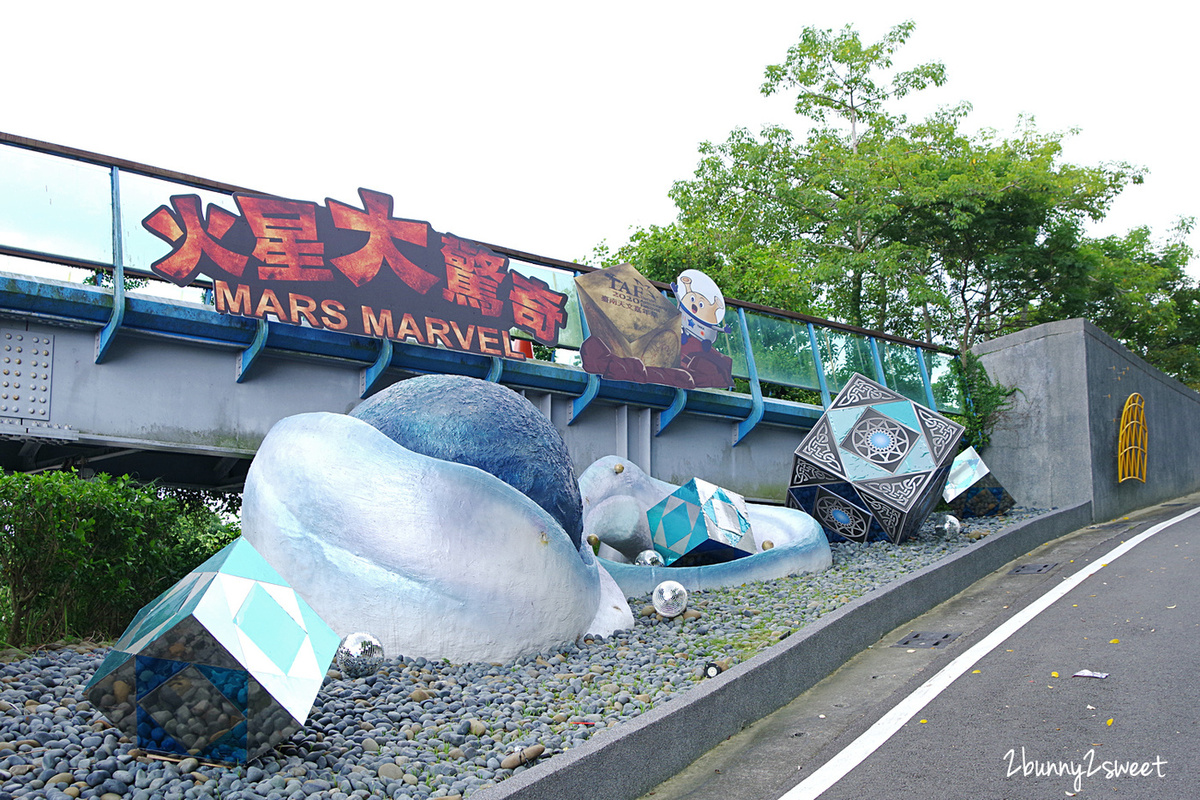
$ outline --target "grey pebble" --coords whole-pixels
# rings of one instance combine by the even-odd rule
[[[375,676],[359,681],[327,677],[302,730],[274,751],[243,767],[207,766],[190,757],[177,764],[130,754],[132,747],[83,698],[82,689],[108,651],[103,646],[77,653],[69,648],[39,652],[21,661],[0,664],[0,720],[0,739],[15,749],[0,749],[0,797],[69,797],[45,782],[64,771],[87,783],[83,798],[119,797],[131,800],[184,800],[215,796],[253,800],[384,797],[417,799],[474,792],[583,743],[595,733],[666,702],[701,681],[706,663],[734,664],[796,632],[835,608],[975,542],[965,535],[995,531],[1043,512],[1016,508],[1003,518],[966,520],[963,533],[952,537],[936,533],[928,521],[916,537],[897,546],[886,542],[832,544],[833,566],[824,572],[725,589],[691,592],[689,603],[704,619],[661,621],[654,615],[637,617],[631,629],[572,642],[504,664],[453,664],[421,658],[389,659]],[[649,597],[629,598],[634,612],[649,603]],[[504,768],[519,753],[525,753],[527,765]],[[191,773],[206,779],[198,785]]]

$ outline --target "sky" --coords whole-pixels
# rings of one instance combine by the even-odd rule
[[[758,91],[766,64],[781,63],[804,27],[857,28],[865,41],[876,41],[897,22],[914,19],[916,31],[895,59],[899,69],[938,59],[947,67],[947,85],[906,99],[899,108],[913,119],[963,99],[974,105],[967,126],[1010,132],[1021,114],[1032,116],[1042,131],[1080,130],[1068,140],[1064,157],[1072,163],[1128,162],[1148,169],[1146,183],[1126,189],[1095,234],[1109,236],[1144,224],[1164,239],[1180,215],[1200,216],[1192,188],[1200,174],[1200,149],[1191,143],[1195,37],[1200,17],[1196,6],[1158,2],[902,2],[657,1],[570,4],[559,2],[383,2],[297,3],[193,2],[12,4],[0,13],[7,34],[0,52],[0,131],[111,155],[295,199],[356,201],[359,186],[392,194],[397,216],[426,220],[440,231],[564,260],[584,260],[602,240],[616,248],[635,226],[670,223],[676,212],[667,194],[673,182],[692,176],[700,142],[724,140],[732,129],[783,123],[802,133],[810,124],[793,113],[788,97],[763,98]]]

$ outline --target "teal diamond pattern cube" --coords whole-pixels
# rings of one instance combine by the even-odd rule
[[[238,538],[141,610],[98,668],[84,691],[89,701],[138,746],[149,751],[227,763],[241,763],[254,758],[290,737],[301,728],[339,643],[338,637],[246,540]]]
[[[851,376],[825,412],[796,448],[787,498],[788,505],[809,513],[820,523],[831,541],[883,539],[899,542],[914,534],[941,496],[964,426],[856,372]]]
[[[647,517],[655,549],[663,558],[667,566],[682,566],[727,561],[753,554],[756,549],[743,496],[699,479],[693,479],[648,510]]]

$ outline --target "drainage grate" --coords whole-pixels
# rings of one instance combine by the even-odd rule
[[[921,631],[911,633],[892,647],[921,648],[933,648],[943,646],[953,641],[962,634],[956,633],[934,632]]]
[[[1030,564],[1022,565],[1011,570],[1009,574],[1043,574],[1050,571],[1059,565],[1059,562],[1045,564]]]

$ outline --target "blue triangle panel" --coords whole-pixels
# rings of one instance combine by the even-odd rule
[[[834,438],[838,441],[842,440],[862,415],[865,407],[849,407],[851,408],[835,409],[826,412],[826,416],[833,431]]]
[[[896,474],[903,474],[933,470],[936,466],[933,457],[923,436],[918,439],[900,467],[896,470]]]
[[[658,527],[661,522],[665,505],[665,500],[647,510],[647,519],[650,530],[653,533]]]
[[[876,411],[909,427],[918,432],[922,430],[911,401],[903,401],[905,402],[884,403],[873,406]]]
[[[286,580],[269,564],[247,540],[240,537],[217,554],[227,553],[224,563],[220,567],[221,573],[260,581],[271,584],[290,587]]]
[[[699,492],[694,479],[676,490],[672,495],[676,498],[699,505]]]
[[[689,518],[686,505],[682,505],[663,516],[662,523],[662,536],[669,546],[673,545],[683,539],[688,539],[691,535],[693,526]]]

